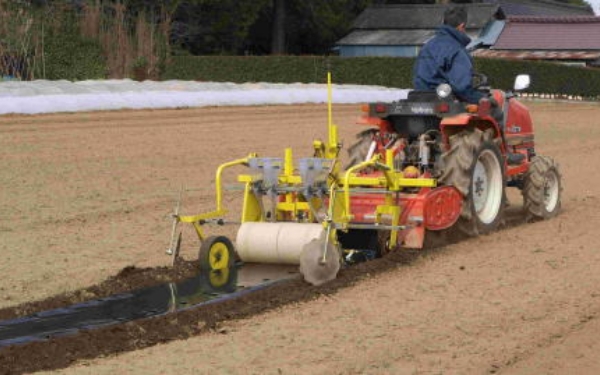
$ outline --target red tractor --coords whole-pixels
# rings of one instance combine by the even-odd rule
[[[217,271],[217,277],[232,265],[235,258],[247,263],[273,263],[296,264],[308,282],[318,285],[333,279],[343,264],[370,259],[401,248],[423,248],[427,240],[455,231],[473,235],[491,232],[501,224],[506,201],[505,187],[516,187],[522,190],[528,219],[544,219],[556,215],[560,209],[561,177],[557,164],[550,158],[535,154],[532,122],[527,108],[517,101],[513,93],[489,89],[486,77],[479,75],[477,87],[487,92],[497,105],[486,99],[475,105],[467,105],[454,97],[449,86],[444,84],[431,92],[411,91],[406,99],[390,103],[372,103],[364,107],[365,113],[360,122],[373,127],[360,134],[358,143],[349,148],[350,164],[342,169],[339,156],[342,145],[338,140],[337,126],[332,122],[331,101],[331,78],[328,74],[328,141],[313,141],[314,155],[294,161],[291,149],[286,149],[283,158],[264,158],[254,154],[222,164],[217,170],[215,178],[216,210],[194,215],[179,215],[179,208],[175,211],[169,252],[176,260],[181,236],[177,236],[177,223],[182,222],[193,224],[201,242],[200,261],[203,269]],[[224,169],[245,165],[249,172],[238,176],[244,196],[235,244],[224,236],[205,237],[203,226],[207,224],[225,225],[222,180]],[[516,78],[514,92],[529,86],[529,77],[524,75]]]
[[[407,99],[388,103],[371,103],[365,106],[359,123],[375,127],[359,133],[358,142],[349,148],[350,165],[356,165],[379,154],[383,157],[392,150],[394,168],[403,172],[405,178],[431,178],[437,180],[437,188],[415,188],[397,197],[403,213],[400,222],[409,225],[398,234],[398,246],[410,248],[422,248],[426,238],[451,228],[470,236],[492,232],[503,222],[503,211],[507,203],[505,189],[513,186],[521,190],[527,219],[545,219],[555,216],[559,211],[561,203],[561,175],[557,164],[552,158],[536,154],[532,121],[528,109],[518,101],[514,93],[526,89],[530,83],[529,75],[518,75],[512,91],[490,90],[485,75],[475,75],[476,87],[496,100],[483,99],[478,105],[465,104],[454,97],[449,85],[443,84],[434,91],[410,91]],[[379,204],[377,197],[354,195],[351,203],[356,221],[369,222],[368,214]],[[364,175],[381,173],[369,169],[359,172]],[[379,249],[384,249],[379,232]],[[414,217],[421,225],[411,225]],[[356,242],[355,235],[349,242]]]

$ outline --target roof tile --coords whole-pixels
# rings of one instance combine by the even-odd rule
[[[442,24],[443,18],[443,14],[447,6],[443,5],[376,5],[370,7],[363,11],[355,21],[353,27],[355,29],[433,29]],[[465,4],[469,14],[467,28],[482,28],[499,10],[499,6],[492,4]]]
[[[487,58],[521,59],[540,60],[589,60],[600,59],[600,51],[563,51],[545,50],[541,51],[537,50],[531,50],[527,51],[519,50],[504,51],[494,50],[478,50],[473,52],[473,56]]]
[[[542,16],[565,15],[593,15],[593,11],[588,7],[570,4],[563,2],[548,0],[483,0],[487,3],[490,3],[500,5],[506,16]]]
[[[600,17],[574,17],[570,18],[566,17],[554,18],[544,17],[539,19],[515,19],[510,18],[493,48],[497,50],[600,50]]]

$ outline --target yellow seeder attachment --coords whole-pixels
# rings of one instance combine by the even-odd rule
[[[222,261],[224,245],[228,250],[227,259],[233,259],[235,253],[243,262],[298,264],[306,280],[316,285],[335,278],[343,258],[337,231],[345,232],[351,229],[383,230],[389,232],[388,248],[395,248],[398,243],[398,233],[406,228],[400,222],[402,210],[398,200],[398,193],[408,187],[435,187],[435,179],[421,178],[404,178],[402,172],[394,169],[391,150],[384,159],[379,155],[341,172],[339,156],[342,146],[338,139],[338,129],[332,120],[331,77],[328,73],[328,142],[314,141],[314,156],[300,159],[294,164],[292,149],[286,149],[282,158],[261,158],[255,154],[220,165],[216,173],[216,210],[192,216],[179,215],[179,207],[174,214],[171,244],[168,253],[177,258],[180,235],[176,236],[178,223],[189,223],[193,225],[200,241],[210,243],[205,250],[205,258],[201,249],[201,265],[207,268],[228,263]],[[208,223],[225,223],[226,210],[223,206],[223,187],[222,176],[225,169],[241,165],[247,167],[249,172],[238,176],[238,182],[243,184],[243,205],[234,249],[230,241],[219,244],[212,236],[208,242],[202,227]],[[360,223],[355,221],[353,199],[356,194],[376,194],[381,197],[381,203],[376,205],[371,223]],[[365,169],[382,171],[377,175],[364,176],[359,173]]]

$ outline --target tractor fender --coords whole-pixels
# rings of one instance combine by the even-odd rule
[[[489,129],[493,129],[493,139],[502,139],[502,135],[500,127],[495,119],[489,115],[480,116],[468,114],[462,114],[442,119],[440,125],[440,129],[443,137],[444,145],[449,146],[449,137],[460,132],[466,128],[477,128],[485,132]],[[503,153],[505,152],[504,141],[500,142],[500,148]]]
[[[389,133],[393,131],[392,124],[388,121],[382,118],[369,116],[362,116],[357,119],[356,123],[359,125],[372,126],[376,126],[383,132]]]
[[[463,126],[468,125],[471,121],[473,116],[465,113],[466,114],[460,114],[453,116],[445,117],[441,120],[440,125],[440,126],[443,131],[445,127]]]
[[[459,127],[469,126],[470,125],[478,128],[484,131],[489,128],[493,128],[495,131],[495,133],[498,137],[500,134],[500,128],[496,120],[490,115],[478,116],[467,114],[460,114],[460,115],[449,117],[443,118],[440,123],[440,128],[442,132],[452,133],[453,132],[457,132],[456,128]]]

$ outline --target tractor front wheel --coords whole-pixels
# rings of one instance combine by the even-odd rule
[[[453,186],[460,191],[464,198],[462,211],[456,226],[460,231],[468,235],[474,236],[491,232],[497,228],[501,222],[505,200],[505,188],[504,169],[500,151],[493,138],[493,132],[476,129],[472,130],[465,130],[450,137],[450,149],[442,155],[443,171],[440,181],[445,185]]]
[[[562,189],[561,176],[558,165],[552,158],[538,155],[532,160],[529,170],[525,175],[522,193],[525,213],[527,221],[539,219],[548,219],[557,215],[560,210],[561,204],[561,193]]]

